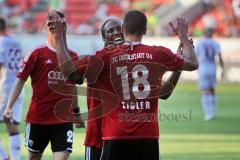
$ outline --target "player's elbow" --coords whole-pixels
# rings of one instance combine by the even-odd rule
[[[188,61],[190,62],[186,61],[183,66],[183,70],[189,71],[193,71],[198,69],[199,66],[198,61],[192,61],[194,62]]]
[[[167,95],[163,95],[158,98],[162,100],[167,100],[170,96],[170,94],[165,94]]]
[[[191,64],[190,66],[189,64],[188,71],[193,71],[198,69],[199,65],[197,64]]]

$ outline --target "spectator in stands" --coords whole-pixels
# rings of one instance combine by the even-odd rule
[[[240,19],[240,0],[233,0],[232,3],[233,12],[236,17]]]

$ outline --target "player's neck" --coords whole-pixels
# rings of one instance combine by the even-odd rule
[[[50,40],[48,40],[48,45],[51,45],[49,46],[55,49],[56,49],[54,42]]]
[[[142,36],[131,35],[129,34],[127,35],[125,35],[125,41],[134,42],[141,42],[142,40]]]

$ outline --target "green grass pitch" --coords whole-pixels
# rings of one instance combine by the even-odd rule
[[[160,146],[161,160],[240,160],[240,129],[239,125],[240,121],[240,84],[219,84],[217,87],[217,118],[206,123],[203,119],[203,115],[200,104],[200,93],[195,83],[179,83],[171,97],[166,101],[160,101],[160,106],[159,110],[161,114],[159,118],[160,132]],[[85,134],[85,129],[75,129],[73,149],[70,159],[73,160],[84,160],[84,149],[83,142]],[[3,123],[0,126],[0,136],[3,141],[5,148],[8,148],[8,138]],[[24,109],[24,113],[26,113],[31,95],[31,88],[28,82],[26,85],[26,96]],[[43,160],[47,160],[51,159],[51,151],[49,147],[44,152]],[[23,145],[22,150],[22,155],[23,159],[26,159],[27,151]],[[20,125],[21,129],[22,137],[24,137],[25,124],[24,122]],[[81,97],[80,106],[86,106],[85,98]]]

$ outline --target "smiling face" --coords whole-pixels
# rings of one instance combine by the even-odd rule
[[[122,25],[121,21],[120,21],[116,19],[110,19],[112,20],[108,20],[103,26],[102,31],[102,37],[104,42],[105,40],[105,46],[107,46],[111,44],[113,44],[118,45],[123,43],[124,41],[123,32],[122,34],[122,29],[121,25]]]

